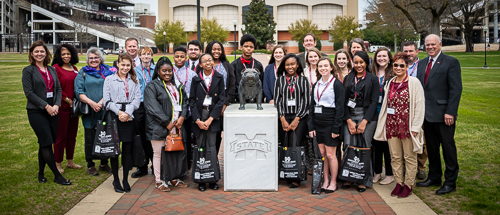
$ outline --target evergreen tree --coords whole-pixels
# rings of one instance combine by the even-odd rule
[[[275,29],[277,24],[274,21],[272,14],[268,13],[268,10],[265,5],[265,0],[252,0],[249,7],[249,10],[243,14],[245,22],[242,24],[246,25],[244,33],[251,34],[256,37],[257,41],[256,48],[260,46],[264,46],[268,42],[275,42],[273,36],[275,33]]]

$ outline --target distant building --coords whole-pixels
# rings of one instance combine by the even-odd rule
[[[149,4],[141,3],[135,3],[134,7],[128,7],[124,10],[130,15],[130,21],[127,22],[127,26],[130,27],[144,27],[148,28],[153,29],[156,21],[156,17],[154,12],[150,10],[150,6]],[[144,16],[146,17],[141,20],[146,23],[142,24],[141,25],[141,21],[140,16]],[[154,17],[154,23],[153,21],[151,25],[151,17]]]
[[[297,20],[302,19],[308,19],[315,23],[323,32],[319,37],[322,44],[322,51],[333,51],[333,43],[329,42],[330,37],[327,31],[332,20],[337,16],[354,16],[358,21],[358,0],[310,0],[306,1],[292,0],[266,0],[266,6],[277,24],[274,40],[280,45],[284,45],[288,52],[298,52],[299,48],[297,42],[291,40],[291,35],[288,31],[288,26]],[[234,29],[233,20],[237,18],[237,38],[241,37],[242,14],[248,10],[250,0],[243,1],[227,0],[220,0],[216,1],[208,0],[200,0],[201,10],[201,17],[209,19],[216,17],[221,24],[231,32],[226,40],[225,51],[230,53],[234,48]],[[183,21],[187,32],[194,32],[196,23],[196,0],[158,0],[158,11],[162,12],[158,14],[159,22],[166,20],[179,20]],[[193,34],[191,40],[197,36]]]

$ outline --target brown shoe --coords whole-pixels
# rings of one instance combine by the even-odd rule
[[[158,183],[157,181],[155,187],[161,191],[163,192],[167,192],[171,191],[171,189],[167,187],[169,186],[163,182]]]
[[[94,176],[98,175],[98,172],[96,168],[95,167],[91,167],[87,169],[87,173],[90,175]]]
[[[179,179],[174,179],[176,180],[172,180],[168,182],[168,185],[172,185],[176,187],[180,187],[185,188],[189,186],[186,183]]]
[[[105,165],[101,165],[99,166],[99,170],[104,171],[107,173],[112,173],[112,171],[109,165],[107,164]]]

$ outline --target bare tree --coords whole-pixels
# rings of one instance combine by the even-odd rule
[[[415,31],[426,35],[431,33],[439,35],[440,31],[440,27],[442,16],[445,12],[447,7],[449,7],[453,0],[390,0],[396,8],[397,8],[406,16],[413,27]],[[422,22],[422,18],[426,18],[429,14],[431,18],[430,22]],[[425,25],[429,25],[428,27]]]
[[[448,26],[458,27],[464,34],[466,43],[466,52],[474,52],[472,45],[473,33],[473,28],[475,24],[479,21],[484,14],[485,4],[484,0],[453,0],[452,6],[448,8],[448,15],[446,16],[447,20],[444,20],[444,24]]]
[[[116,36],[117,36],[119,32],[119,27],[115,25],[113,26],[112,27],[109,33],[113,36],[113,48],[112,52],[116,51],[115,50]]]
[[[369,5],[367,11],[368,12],[375,15],[373,18],[373,22],[375,23],[374,29],[380,31],[388,31],[394,33],[394,52],[397,52],[398,41],[398,37],[401,43],[401,47],[404,42],[409,39],[415,40],[415,34],[414,30],[410,22],[406,16],[392,4],[391,0],[368,0]],[[407,8],[407,10],[414,12],[415,9]]]

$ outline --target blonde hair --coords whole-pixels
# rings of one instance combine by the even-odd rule
[[[153,55],[153,52],[151,48],[147,46],[142,46],[144,47],[140,48],[139,52],[139,56],[141,56],[143,52],[146,53],[151,53],[149,54]]]

